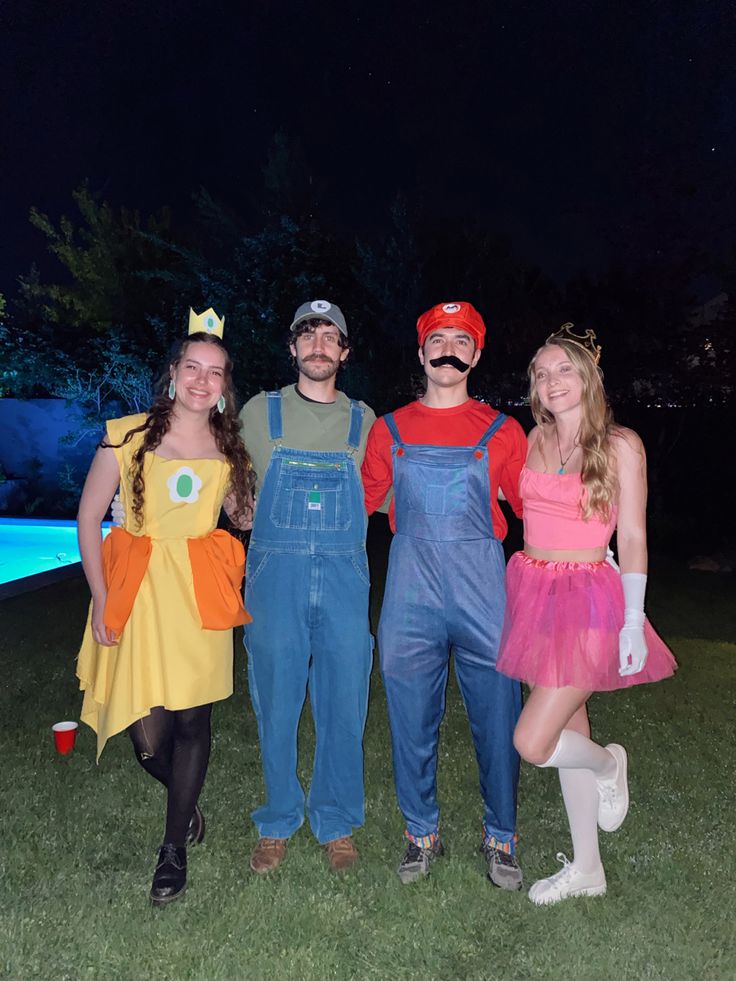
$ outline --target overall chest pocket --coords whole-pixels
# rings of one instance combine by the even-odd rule
[[[410,510],[426,515],[447,516],[463,515],[467,513],[468,499],[468,477],[466,464],[431,464],[414,461],[409,461],[405,464],[408,489],[407,497]]]
[[[271,519],[276,527],[295,530],[344,531],[350,527],[351,521],[347,468],[341,465],[308,465],[283,461],[279,475],[276,493],[271,510]]]

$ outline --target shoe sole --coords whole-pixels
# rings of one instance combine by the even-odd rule
[[[403,874],[400,872],[397,873],[401,883],[404,885],[408,885],[429,877],[429,870],[425,871],[419,871],[415,873]]]
[[[536,900],[530,894],[529,898],[532,903],[538,906],[555,905],[567,899],[585,897],[597,897],[605,895],[607,890],[606,884],[597,886],[582,887],[555,898],[542,899]]]
[[[492,877],[490,872],[486,872],[486,877],[491,884],[496,888],[506,891],[518,891],[522,890],[523,880],[520,879],[517,883],[500,883],[495,881]]]
[[[149,893],[149,899],[153,907],[158,908],[163,907],[177,900],[183,896],[186,891],[186,883],[183,888],[177,893],[173,895],[165,897],[155,897]]]
[[[605,832],[612,833],[619,829],[623,823],[628,813],[629,805],[628,773],[627,770],[627,753],[624,747],[617,744],[609,744],[605,747],[612,753],[618,764],[619,771],[623,771],[623,779],[625,803],[625,807],[622,816],[615,825],[604,826],[598,819],[598,827]]]
[[[249,863],[250,870],[257,875],[265,875],[269,874],[278,870],[281,865],[283,860],[273,866],[265,868],[257,868],[251,863]]]

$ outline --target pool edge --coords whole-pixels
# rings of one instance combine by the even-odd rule
[[[64,566],[0,584],[0,601],[32,591],[36,590],[66,579],[82,575],[82,567],[81,562],[71,563]]]

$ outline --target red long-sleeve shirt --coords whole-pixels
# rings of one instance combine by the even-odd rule
[[[450,408],[430,408],[417,401],[398,409],[393,413],[402,442],[440,446],[474,446],[499,413],[485,403],[470,399],[461,405]],[[517,420],[509,417],[491,439],[489,446],[490,507],[494,532],[498,539],[503,539],[507,532],[507,523],[498,501],[499,486],[517,516],[522,517],[522,505],[519,493],[519,477],[526,455],[526,435]],[[367,512],[371,514],[383,504],[393,483],[391,447],[394,441],[383,417],[376,421],[369,434],[362,472]],[[395,531],[394,504],[392,499],[389,510],[390,527]]]

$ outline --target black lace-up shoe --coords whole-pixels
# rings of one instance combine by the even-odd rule
[[[185,847],[178,847],[170,843],[164,843],[160,850],[150,893],[150,899],[154,906],[163,906],[179,898],[185,892],[187,881],[187,859]]]

